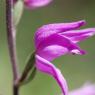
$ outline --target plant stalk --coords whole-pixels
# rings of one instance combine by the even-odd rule
[[[17,85],[16,87],[15,81],[17,81],[19,77],[19,75],[17,63],[16,48],[16,31],[13,21],[13,7],[14,3],[13,5],[13,0],[6,0],[6,24],[7,32],[8,46],[10,58],[12,67],[13,77],[13,95],[19,95],[18,92],[19,90]]]

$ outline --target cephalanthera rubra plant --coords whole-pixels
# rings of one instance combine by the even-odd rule
[[[48,74],[54,78],[56,80],[60,87],[63,95],[71,95],[80,94],[73,92],[75,93],[68,93],[68,86],[66,81],[60,70],[51,63],[54,59],[59,57],[60,56],[70,53],[74,54],[85,55],[83,54],[87,53],[78,46],[78,42],[82,41],[88,38],[93,36],[95,33],[95,28],[79,29],[82,26],[86,24],[87,23],[83,20],[75,22],[65,23],[56,23],[45,25],[44,25],[36,30],[34,38],[35,48],[35,49],[28,60],[28,61],[22,73],[23,74],[19,74],[17,57],[16,52],[16,34],[17,30],[16,27],[17,27],[23,12],[24,6],[28,9],[34,9],[48,5],[52,0],[6,0],[6,21],[7,31],[8,45],[11,62],[12,66],[13,74],[13,95],[19,95],[19,88],[26,83],[33,79],[35,75],[37,70]],[[92,92],[94,91],[90,90],[88,90]],[[89,95],[87,94],[86,94],[84,95]]]

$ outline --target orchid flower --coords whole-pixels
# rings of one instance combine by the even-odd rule
[[[83,20],[81,21],[69,23],[58,23],[45,25],[38,29],[35,34],[35,47],[36,51],[35,49],[36,55],[36,68],[42,72],[46,73],[50,75],[56,80],[60,87],[64,95],[68,95],[68,89],[66,81],[61,72],[58,68],[54,66],[51,62],[52,61],[56,58],[62,55],[69,53],[78,54],[82,55],[85,54],[85,51],[80,48],[77,44],[78,42],[83,40],[94,35],[95,33],[95,28],[89,28],[87,29],[75,30],[86,24],[87,23]]]
[[[84,84],[83,86],[77,89],[70,91],[69,95],[95,95],[95,84]]]
[[[24,0],[24,3],[27,8],[31,9],[35,9],[36,8],[45,6],[49,4],[52,0]]]

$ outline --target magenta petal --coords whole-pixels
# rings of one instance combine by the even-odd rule
[[[83,20],[80,21],[68,23],[57,23],[45,25],[38,29],[43,30],[62,30],[63,32],[69,30],[80,28],[82,26],[86,24],[87,23]]]
[[[85,39],[94,35],[95,35],[95,28],[88,28],[88,29],[74,30],[66,32],[60,33],[65,36],[66,36],[72,40],[72,41],[77,42],[81,41]]]
[[[48,46],[44,48],[41,50],[39,50],[37,54],[38,54],[45,59],[51,61],[56,58],[67,53],[68,51],[68,49],[62,46],[58,45],[51,45],[49,46]]]
[[[43,41],[41,41],[43,42],[38,45],[40,46],[38,46],[36,51],[37,53],[38,54],[42,57],[50,61],[51,61],[56,58],[69,52],[71,52],[73,54],[81,54],[81,55],[86,53],[82,50],[80,48],[77,44],[74,43],[70,40],[64,36],[62,35],[54,34],[54,35],[49,37]]]
[[[53,76],[53,77],[57,82],[62,90],[63,94],[64,95],[68,95],[68,89],[66,81],[58,68],[57,68],[51,63],[38,55],[36,55],[36,68],[42,72],[46,73],[52,76]]]
[[[27,8],[34,9],[36,8],[45,6],[49,4],[52,0],[24,0],[24,2]]]
[[[95,95],[95,84],[86,84],[88,85],[83,85],[83,86],[70,92],[69,91],[69,95]]]
[[[68,32],[68,30],[76,29],[81,27],[81,26],[85,25],[86,22],[83,20],[79,21],[70,23],[61,23],[51,24],[45,25],[38,29],[35,34],[35,43],[36,45],[38,41],[39,43],[44,39],[45,39],[50,36],[56,33],[67,32]]]

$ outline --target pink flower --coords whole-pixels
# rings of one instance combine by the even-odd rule
[[[35,9],[36,8],[45,6],[49,4],[52,0],[24,0],[24,3],[27,8],[31,9]]]
[[[95,84],[86,84],[81,87],[77,89],[73,90],[68,94],[71,95],[95,95]]]
[[[51,24],[45,25],[38,29],[35,34],[35,40],[36,56],[36,68],[42,72],[46,73],[50,75],[56,80],[60,87],[64,95],[68,95],[68,89],[66,81],[59,69],[54,66],[51,62],[51,61],[60,56],[68,53],[79,54],[83,55],[84,53],[85,55],[85,51],[80,48],[77,44],[78,42],[83,40],[94,35],[95,33],[95,28],[90,28],[86,29],[76,30],[77,29],[84,25],[85,25],[86,22],[84,21],[77,21],[79,22],[67,23],[61,23]]]

